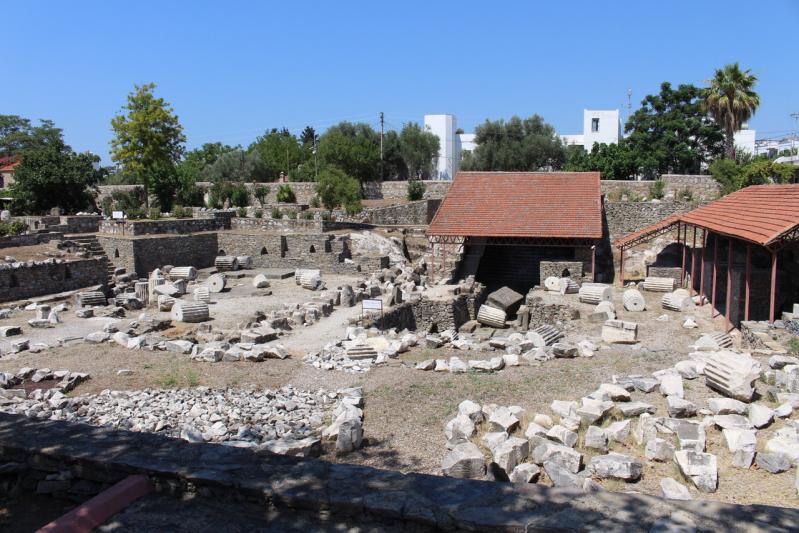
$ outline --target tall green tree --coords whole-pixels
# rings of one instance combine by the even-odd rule
[[[541,116],[535,115],[525,119],[514,116],[509,120],[486,121],[475,129],[476,149],[462,161],[461,168],[465,170],[500,171],[533,171],[553,169],[560,169],[565,161],[565,149],[563,143],[553,127],[545,122]]]
[[[319,139],[318,156],[320,163],[326,167],[335,167],[341,170],[347,175],[355,178],[361,183],[368,181],[379,179],[380,156],[379,143],[379,136],[369,124],[359,123],[342,122],[328,129]]]
[[[51,120],[40,120],[38,125],[34,126],[29,119],[14,115],[0,115],[0,157],[10,157],[17,156],[21,157],[26,152],[43,148],[49,145],[63,144],[62,135],[62,130],[56,127]]]
[[[407,168],[408,174],[411,178],[422,179],[427,179],[431,176],[433,159],[439,152],[440,143],[438,137],[433,133],[422,128],[418,123],[410,122],[404,126],[399,136],[400,149],[403,160]]]
[[[760,104],[760,97],[753,89],[759,79],[748,69],[742,71],[738,63],[733,63],[716,70],[708,88],[703,91],[703,99],[704,109],[712,115],[717,124],[723,128],[725,137],[725,153],[728,158],[735,158],[734,135],[753,115]]]
[[[158,180],[171,179],[175,174],[167,171],[180,160],[184,152],[185,135],[177,117],[173,112],[171,105],[162,98],[154,96],[155,84],[151,83],[135,87],[133,92],[129,94],[122,114],[115,116],[111,122],[114,137],[111,142],[111,155],[113,160],[122,165],[125,170],[136,175],[144,187],[147,205],[149,208],[149,191],[154,185],[163,195],[169,186],[167,182],[159,184]]]
[[[14,181],[11,191],[13,199],[12,209],[16,212],[37,215],[43,214],[53,207],[59,207],[69,214],[89,208],[93,205],[93,196],[90,189],[101,180],[104,171],[98,168],[99,157],[89,154],[77,154],[61,140],[56,140],[36,149],[26,149],[20,164],[15,170]]]
[[[289,176],[304,162],[306,155],[301,146],[298,139],[285,128],[279,130],[274,127],[262,136],[258,137],[254,143],[250,145],[249,150],[260,155],[264,171],[262,181],[276,181],[282,172]]]
[[[246,152],[242,150],[234,150],[223,154],[218,158],[214,164],[206,168],[203,172],[204,179],[214,182],[261,182],[269,180],[269,175],[261,157],[257,152]]]
[[[323,206],[331,211],[336,207],[341,206],[350,214],[359,212],[361,210],[360,189],[360,185],[357,180],[347,175],[339,169],[331,166],[319,172],[315,189],[317,194]]]
[[[383,180],[407,180],[409,175],[408,168],[403,157],[400,135],[395,130],[390,130],[384,133],[383,146],[383,159],[381,163]]]
[[[679,85],[675,91],[669,82],[663,82],[659,94],[646,96],[641,102],[641,106],[629,119],[625,127],[628,136],[625,140],[638,162],[640,173],[651,179],[665,173],[699,173],[702,166],[719,156],[723,150],[723,135],[721,130],[707,115],[703,108],[700,89],[692,85]]]
[[[220,142],[206,143],[200,147],[186,152],[183,160],[194,164],[201,171],[205,168],[214,164],[223,154],[242,149],[239,147],[235,147],[224,144]]]
[[[595,144],[590,152],[585,152],[581,147],[567,147],[567,160],[564,166],[564,170],[573,171],[600,171],[603,179],[627,180],[634,177],[639,169],[636,155],[624,140],[616,144]]]

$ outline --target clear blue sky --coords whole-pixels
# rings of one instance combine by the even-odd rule
[[[384,110],[388,127],[399,128],[406,121],[422,121],[424,113],[453,113],[467,132],[484,119],[539,113],[561,133],[580,133],[583,108],[624,108],[627,89],[632,88],[634,108],[645,94],[657,92],[660,82],[703,84],[717,67],[736,61],[758,74],[762,106],[750,124],[761,138],[787,133],[796,126],[788,114],[799,111],[799,71],[797,59],[799,0],[749,1],[594,1],[582,0],[538,2],[472,1],[335,2],[177,1],[4,1],[3,10],[0,113],[53,119],[75,150],[92,150],[108,162],[109,124],[135,83],[156,82],[158,94],[171,102],[185,128],[189,148],[212,141],[246,145],[267,128],[285,126],[298,133],[307,123],[321,130],[340,120],[365,121],[377,126],[377,114]]]

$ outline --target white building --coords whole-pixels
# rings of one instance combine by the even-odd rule
[[[744,151],[752,155],[756,155],[756,131],[748,128],[748,127],[745,123],[742,129],[734,133],[734,144],[737,150]]]
[[[595,144],[617,144],[622,137],[622,126],[619,110],[591,110],[585,109],[583,113],[583,134],[562,135],[561,137],[566,145],[572,146],[582,146],[586,151],[590,151]]]
[[[431,179],[444,180],[452,180],[458,170],[460,159],[460,144],[458,136],[455,132],[457,128],[455,115],[448,114],[424,115],[424,128],[439,137],[440,146],[438,155],[433,163],[434,170]]]

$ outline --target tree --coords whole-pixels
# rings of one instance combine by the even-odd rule
[[[432,165],[433,159],[439,152],[440,143],[438,137],[431,132],[424,130],[418,123],[410,122],[404,126],[399,136],[400,149],[402,157],[408,172],[408,177],[420,179],[428,179],[432,171]]]
[[[239,147],[234,147],[218,142],[213,143],[205,143],[200,147],[186,152],[184,161],[194,164],[200,171],[214,164],[223,154],[242,149]]]
[[[242,150],[234,150],[223,154],[217,159],[215,163],[204,170],[203,175],[208,181],[217,182],[259,182],[268,181],[267,170],[260,155],[255,152],[246,152]]]
[[[727,157],[731,159],[735,157],[734,135],[752,116],[760,104],[760,97],[753,89],[759,79],[748,69],[742,72],[737,62],[716,70],[708,88],[703,91],[703,108],[711,114],[717,124],[723,128],[725,137],[725,152]]]
[[[590,152],[585,152],[582,148],[572,146],[567,149],[567,160],[564,166],[564,170],[575,171],[600,171],[603,179],[625,180],[634,177],[637,172],[638,165],[636,156],[623,139],[617,144],[595,144]]]
[[[260,156],[264,172],[263,176],[259,181],[276,181],[282,172],[289,176],[305,161],[305,154],[296,137],[284,128],[280,130],[273,128],[262,136],[258,137],[254,143],[250,145],[249,150]]]
[[[10,157],[17,156],[21,157],[26,152],[43,148],[50,145],[63,144],[62,130],[55,127],[53,122],[49,120],[40,120],[39,126],[33,126],[30,120],[16,115],[0,115],[0,157]]]
[[[323,167],[333,166],[361,182],[375,180],[379,177],[380,152],[379,147],[379,136],[368,124],[343,122],[328,129],[319,139],[318,156]]]
[[[646,96],[641,102],[641,106],[630,118],[625,127],[628,136],[625,140],[637,161],[640,173],[651,179],[661,174],[672,173],[699,173],[703,165],[714,159],[722,153],[722,133],[718,126],[706,115],[700,100],[701,90],[693,85],[679,85],[675,91],[669,82],[663,82],[659,94]]]
[[[534,171],[548,169],[559,169],[565,161],[565,150],[562,142],[552,126],[546,123],[540,115],[534,115],[525,119],[514,116],[507,122],[501,119],[497,121],[486,121],[475,129],[475,140],[478,146],[471,154],[463,159],[461,166],[464,170],[501,171]]]
[[[300,141],[304,147],[309,146],[313,147],[318,140],[318,136],[314,128],[310,126],[306,126],[300,135]]]
[[[12,209],[16,212],[39,215],[44,213],[50,208],[58,206],[68,213],[72,213],[90,208],[93,203],[93,196],[89,188],[97,184],[102,177],[103,171],[94,167],[100,161],[99,157],[89,154],[77,154],[61,140],[36,149],[26,149],[20,165],[16,169],[11,193],[14,200]]]
[[[112,159],[123,166],[125,170],[137,175],[145,190],[147,207],[149,207],[149,189],[154,186],[163,192],[167,186],[156,181],[162,179],[173,175],[164,170],[177,164],[184,151],[185,135],[177,117],[173,112],[170,104],[154,95],[155,84],[151,83],[135,87],[133,92],[128,95],[127,104],[123,108],[123,114],[115,116],[111,122],[115,136],[111,142],[111,151]]]
[[[796,169],[793,165],[776,163],[766,158],[757,158],[745,164],[741,164],[732,159],[722,158],[713,162],[709,168],[712,175],[721,186],[723,194],[728,194],[744,187],[755,185],[773,183],[788,183],[796,180]]]
[[[382,180],[407,180],[409,176],[407,164],[403,158],[400,136],[396,131],[390,130],[384,134],[383,145],[382,176]]]
[[[361,211],[360,192],[360,186],[357,180],[347,175],[339,169],[334,167],[328,167],[319,173],[316,186],[316,192],[323,206],[330,211],[341,205],[348,213],[355,213]]]

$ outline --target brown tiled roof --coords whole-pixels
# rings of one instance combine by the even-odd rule
[[[763,245],[770,243],[799,224],[799,183],[788,185],[760,185],[747,187],[682,215],[681,220],[687,223],[706,228],[714,232],[746,240]]]
[[[11,171],[22,162],[17,158],[9,156],[0,157],[0,171],[6,172]]]
[[[613,242],[618,248],[650,233],[655,233],[662,228],[677,221],[707,229],[713,232],[767,246],[784,234],[793,230],[799,226],[799,184],[787,185],[760,185],[747,187],[689,212],[669,217],[659,222],[630,234]]]
[[[458,172],[428,230],[428,235],[501,237],[586,238],[602,238],[602,205],[599,172]]]

